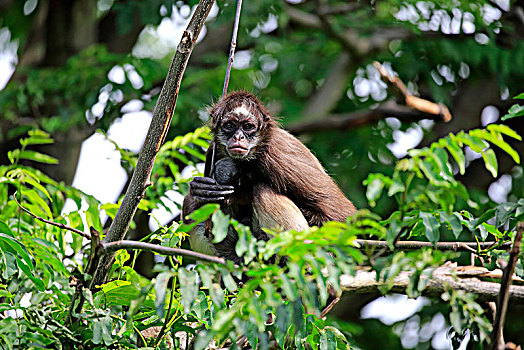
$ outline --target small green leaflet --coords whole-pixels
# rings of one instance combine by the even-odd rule
[[[440,225],[439,223],[431,213],[421,212],[420,211],[420,216],[425,227],[425,235],[428,240],[433,244],[436,245],[438,242],[440,238],[440,230],[439,232]]]
[[[229,215],[224,214],[220,211],[216,211],[212,217],[213,226],[212,230],[213,238],[213,243],[219,243],[223,241],[226,237],[228,232],[229,222]]]

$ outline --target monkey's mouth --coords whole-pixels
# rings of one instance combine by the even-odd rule
[[[247,148],[240,146],[236,145],[236,146],[229,147],[228,150],[229,154],[234,157],[237,156],[245,156],[248,152],[249,151]]]

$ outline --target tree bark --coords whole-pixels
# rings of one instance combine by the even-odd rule
[[[452,264],[448,263],[434,270],[426,287],[422,292],[423,296],[438,297],[447,290],[462,290],[472,293],[477,294],[477,301],[492,301],[496,300],[500,289],[500,283],[486,282],[481,280],[476,277],[459,277],[454,274],[455,268]],[[363,271],[361,270],[356,272],[355,276],[345,275],[341,276],[341,288],[344,292],[357,294],[378,292],[385,283],[382,281],[377,281],[376,271]],[[405,294],[412,273],[408,272],[400,272],[398,276],[394,279],[393,287],[388,292]],[[513,303],[524,303],[524,286],[520,286],[512,285],[509,292],[509,300]]]
[[[179,44],[153,113],[153,118],[128,189],[116,216],[109,229],[103,243],[119,241],[123,239],[127,231],[140,202],[150,181],[150,176],[156,156],[166,136],[176,104],[181,81],[184,72],[195,43],[215,0],[201,0],[190,21]],[[114,253],[105,255],[101,258],[92,281],[90,288],[95,291],[98,285],[105,283],[114,260]]]

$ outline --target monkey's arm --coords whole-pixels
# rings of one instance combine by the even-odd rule
[[[206,231],[206,222],[195,225],[190,231],[189,241],[192,249],[198,252],[209,255],[222,257],[228,260],[231,260],[238,264],[242,264],[242,260],[235,254],[235,246],[239,236],[231,225],[228,229],[228,233],[225,239],[219,243],[213,243],[211,238]],[[190,192],[184,199],[182,210],[184,223],[189,223],[190,221],[186,216],[201,206],[203,203],[195,199],[190,190]],[[227,192],[231,194],[233,190],[221,190],[215,191],[206,189],[203,191],[209,191],[213,192],[211,196],[205,197],[207,203],[214,202],[217,198],[221,198],[222,192]],[[209,186],[209,180],[204,183]],[[206,179],[215,180],[208,178],[202,178]],[[224,186],[228,188],[232,186]],[[201,198],[200,196],[196,198]]]
[[[231,186],[233,177],[236,173],[236,169],[233,164],[224,159],[217,161],[216,163],[214,175],[217,180],[210,177],[196,177],[191,181],[188,195],[184,199],[182,210],[182,215],[185,224],[191,221],[186,217],[201,206],[208,203],[219,203],[223,206],[227,197],[234,193],[234,187]],[[232,260],[238,259],[234,253],[235,242],[231,243],[230,241],[235,239],[236,232],[228,232],[228,237],[222,242],[218,244],[213,244],[211,238],[206,234],[205,223],[201,223],[192,228],[190,232],[190,243],[193,250],[210,255],[220,256]]]
[[[270,186],[263,184],[255,185],[253,192],[253,204],[254,226],[257,226],[254,231],[262,232],[260,229],[264,227],[275,230],[292,230],[302,231],[309,227],[307,220],[294,202],[286,196],[276,193]]]

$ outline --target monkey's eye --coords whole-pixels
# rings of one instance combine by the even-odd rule
[[[227,121],[227,122],[223,124],[223,128],[226,129],[230,130],[234,128],[234,124],[231,121]]]
[[[243,129],[246,131],[250,131],[255,129],[255,125],[251,123],[247,123],[243,125]]]

